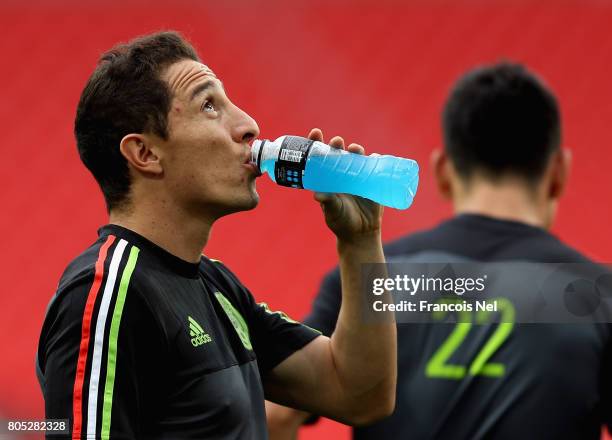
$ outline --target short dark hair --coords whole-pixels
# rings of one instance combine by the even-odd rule
[[[444,108],[442,119],[445,148],[459,176],[467,180],[476,171],[493,180],[505,175],[521,176],[531,183],[539,181],[553,152],[559,149],[561,140],[561,125],[559,108],[555,97],[538,78],[521,65],[506,62],[474,69],[460,78],[452,90]]]
[[[130,190],[130,180],[127,162],[119,150],[121,140],[126,134],[151,132],[167,140],[168,134],[167,125],[172,96],[166,82],[161,79],[161,75],[168,66],[183,59],[199,60],[196,50],[177,32],[160,32],[137,38],[127,43],[119,44],[101,56],[95,70],[89,79],[81,95],[77,109],[74,129],[79,154],[82,161],[91,172],[102,190],[108,211],[123,205]]]

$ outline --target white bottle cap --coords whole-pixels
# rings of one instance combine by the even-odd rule
[[[267,141],[265,140],[254,140],[251,146],[251,161],[258,169],[261,174],[260,164],[261,160],[262,145]]]

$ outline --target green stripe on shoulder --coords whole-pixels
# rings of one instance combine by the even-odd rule
[[[123,271],[119,287],[118,294],[112,317],[111,325],[109,333],[109,343],[107,360],[106,379],[104,390],[102,419],[101,436],[101,440],[108,440],[110,436],[110,427],[111,421],[113,392],[116,369],[117,357],[117,346],[120,322],[130,281],[132,275],[138,258],[139,250],[136,246],[132,246],[127,262]]]
[[[204,254],[201,254],[212,262],[222,264],[224,263],[220,260],[216,259],[214,259],[209,257]]]
[[[273,315],[278,315],[279,317],[287,322],[302,325],[320,334],[322,334],[322,332],[307,325],[292,319],[285,312],[279,311],[272,311],[269,307],[267,303],[263,302],[257,304],[265,310],[266,313]]]

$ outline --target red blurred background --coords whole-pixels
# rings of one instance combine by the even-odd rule
[[[564,144],[573,150],[573,173],[553,231],[597,261],[612,261],[610,185],[612,93],[609,83],[612,70],[612,2],[579,0],[555,1],[305,1],[207,1],[107,1],[80,2],[0,2],[1,106],[0,146],[3,160],[0,193],[5,214],[0,219],[4,239],[0,259],[0,348],[0,418],[16,419],[43,417],[43,402],[34,371],[34,356],[45,309],[65,264],[96,239],[96,229],[107,221],[102,198],[95,183],[79,161],[71,129],[78,96],[100,53],[118,42],[159,29],[175,29],[184,33],[197,47],[203,60],[222,78],[231,99],[258,120],[262,137],[273,138],[283,134],[306,134],[311,127],[322,127],[327,137],[338,134],[365,145],[370,152],[389,153],[417,159],[421,167],[421,184],[413,207],[407,211],[385,210],[384,236],[386,240],[432,225],[452,212],[436,193],[429,165],[429,152],[440,144],[439,114],[450,85],[463,71],[479,64],[506,59],[520,61],[541,74],[559,97],[564,121]],[[255,210],[220,220],[204,253],[227,263],[260,299],[298,318],[305,314],[323,273],[336,263],[333,235],[326,229],[318,205],[309,193],[277,187],[263,177],[258,184],[262,204]],[[304,431],[302,439],[348,439],[349,429],[327,420]]]

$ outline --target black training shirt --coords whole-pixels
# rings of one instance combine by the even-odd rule
[[[107,225],[99,230],[99,239],[67,267],[47,311],[38,347],[37,370],[44,396],[46,417],[50,419],[69,419],[72,438],[151,439],[267,439],[262,376],[320,334],[289,319],[281,312],[273,312],[264,304],[257,304],[252,295],[222,263],[202,257],[200,263],[189,263],[171,254],[130,230],[114,225]]]

